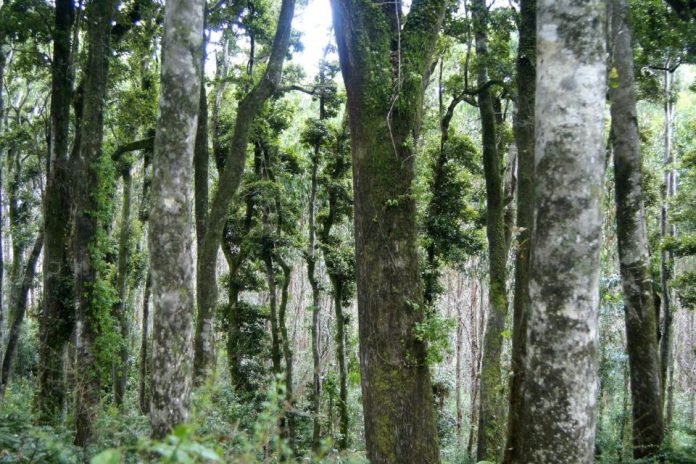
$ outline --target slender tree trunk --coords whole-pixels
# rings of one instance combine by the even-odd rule
[[[159,108],[153,165],[153,179],[149,237],[153,307],[153,351],[152,400],[149,414],[154,438],[163,438],[175,425],[188,421],[193,363],[192,340],[194,297],[193,291],[194,275],[191,210],[193,201],[191,188],[194,145],[200,101],[202,36],[205,4],[203,0],[169,0],[166,4]]]
[[[505,237],[505,211],[502,170],[503,165],[497,141],[496,115],[488,81],[487,65],[488,53],[487,36],[488,12],[485,0],[475,0],[472,8],[478,65],[478,100],[481,119],[484,169],[486,184],[487,207],[486,212],[486,223],[489,257],[489,310],[483,344],[483,355],[481,368],[480,405],[477,451],[477,460],[497,461],[503,444],[504,422],[504,401],[501,394],[501,357],[507,307],[506,278],[507,249]]]
[[[463,311],[461,305],[457,303],[457,317],[456,342],[455,357],[456,355],[455,370],[455,399],[456,421],[456,446],[457,450],[461,449],[461,442],[463,430],[463,416],[462,393],[462,367],[463,345],[463,336],[464,326]]]
[[[114,392],[114,402],[118,408],[122,408],[126,387],[128,368],[129,321],[126,309],[127,287],[127,278],[129,253],[132,180],[130,163],[126,162],[122,172],[123,186],[123,192],[121,222],[121,229],[119,239],[118,272],[117,281],[118,300],[116,304],[114,314],[119,326],[121,338],[121,345],[118,358],[114,364],[113,376]]]
[[[9,377],[17,348],[22,324],[26,313],[27,305],[27,298],[29,291],[33,286],[37,262],[43,246],[43,231],[41,231],[35,241],[30,255],[24,268],[22,281],[16,289],[16,295],[12,300],[16,305],[15,316],[8,337],[7,346],[2,364],[2,373],[0,387],[0,402],[2,401],[9,381]]]
[[[2,160],[5,156],[4,151],[4,147],[0,145],[0,357],[3,357],[4,337],[4,320],[3,297],[4,270],[3,251],[3,241],[4,233],[2,229],[3,220],[2,211],[3,200],[2,196],[3,174],[3,165]],[[4,135],[5,110],[4,101],[4,80],[6,61],[5,51],[3,45],[4,39],[0,35],[0,136]]]
[[[270,251],[266,250],[264,258],[265,270],[267,278],[267,283],[269,294],[270,322],[271,326],[271,357],[274,375],[276,376],[282,374],[282,361],[281,346],[282,342],[279,327],[277,305],[277,288],[273,266],[273,259]]]
[[[515,283],[513,303],[513,320],[511,368],[507,438],[503,462],[507,464],[519,462],[523,436],[523,426],[522,421],[524,410],[523,388],[525,371],[527,324],[529,301],[528,287],[531,244],[530,240],[533,223],[534,163],[534,117],[536,66],[536,0],[520,0],[520,19],[516,82],[517,88],[517,111],[514,121],[514,131],[518,154],[517,191],[517,248],[515,260]]]
[[[285,363],[285,400],[287,411],[287,439],[292,450],[295,450],[295,432],[294,407],[293,372],[293,353],[291,347],[291,342],[287,328],[287,317],[286,315],[289,298],[289,288],[292,268],[279,256],[277,260],[283,272],[283,282],[281,290],[281,298],[278,312],[279,324],[279,330],[282,341],[282,346],[283,356]]]
[[[149,387],[150,381],[150,373],[151,357],[148,349],[149,343],[149,317],[150,315],[149,308],[151,292],[151,277],[149,269],[146,278],[143,301],[142,312],[141,351],[140,349],[140,368],[139,391],[139,401],[141,413],[145,414],[149,413],[150,405],[150,391]]]
[[[309,216],[308,222],[309,236],[306,258],[308,278],[312,291],[312,324],[311,328],[312,348],[313,372],[312,399],[313,422],[312,447],[316,451],[320,448],[320,411],[321,389],[320,342],[319,326],[320,306],[320,288],[315,273],[317,259],[316,246],[316,222],[315,217],[317,186],[317,177],[320,155],[320,145],[316,144],[312,158],[310,193],[308,210]]]
[[[339,279],[332,278],[334,307],[336,322],[336,332],[335,336],[337,361],[339,372],[339,426],[340,438],[338,442],[338,447],[341,451],[347,449],[349,445],[349,424],[348,401],[348,384],[347,380],[348,376],[346,354],[346,337],[345,318],[342,308],[342,298],[343,286]]]
[[[480,336],[483,331],[480,327],[483,323],[484,317],[484,301],[483,286],[474,281],[473,288],[471,292],[471,304],[469,320],[469,325],[471,333],[470,338],[470,351],[471,355],[470,364],[470,400],[469,423],[469,435],[467,443],[467,456],[472,458],[476,442],[478,421],[478,411],[479,371],[481,356],[481,352],[479,344]]]
[[[99,223],[99,214],[104,207],[97,200],[103,174],[102,164],[104,155],[101,147],[103,136],[104,104],[107,85],[110,50],[109,45],[111,22],[115,9],[116,0],[88,2],[87,11],[89,17],[87,39],[89,52],[85,72],[86,79],[83,100],[84,105],[78,164],[80,176],[75,192],[76,205],[75,218],[75,288],[77,300],[77,315],[80,327],[77,366],[78,380],[75,419],[76,430],[75,445],[86,446],[91,438],[100,398],[100,364],[97,342],[102,330],[104,317],[108,317],[97,284],[99,277],[97,252],[94,248],[98,247],[98,229],[105,226]]]
[[[664,141],[663,145],[664,153],[663,159],[664,167],[664,184],[662,188],[661,198],[660,237],[663,241],[669,236],[673,235],[669,217],[668,204],[673,192],[673,171],[672,164],[673,160],[672,147],[672,127],[674,112],[674,105],[672,98],[673,73],[665,69],[664,74]],[[671,291],[669,287],[669,281],[672,277],[673,263],[671,252],[663,248],[660,253],[660,265],[662,316],[662,325],[660,337],[660,357],[662,398],[663,404],[666,398],[666,392],[668,369],[671,353],[672,324],[673,318],[672,312]],[[669,68],[671,61],[667,61],[665,68]]]
[[[402,25],[400,3],[356,2],[350,0],[332,0],[333,20],[341,67],[347,93],[351,140],[355,210],[354,215],[361,374],[367,455],[372,463],[431,463],[440,462],[429,368],[426,362],[426,343],[414,336],[414,327],[423,321],[425,312],[417,249],[416,205],[412,193],[414,174],[414,145],[420,125],[424,87],[429,78],[433,51],[445,10],[445,1],[415,2]]]
[[[594,463],[596,412],[598,385],[598,306],[602,217],[601,208],[604,172],[604,123],[606,70],[605,1],[596,0],[580,3],[568,0],[539,0],[537,19],[537,71],[535,111],[535,221],[532,232],[532,252],[530,266],[527,353],[524,389],[525,393],[524,436],[519,462],[568,463]]]
[[[217,285],[215,272],[218,250],[231,201],[240,184],[246,161],[248,140],[253,122],[267,100],[279,84],[284,60],[287,53],[295,4],[295,0],[283,0],[269,59],[265,72],[256,86],[239,102],[233,135],[219,180],[217,189],[213,197],[202,247],[199,252],[201,266],[198,270],[197,305],[198,309],[195,344],[196,373],[207,372],[209,366],[205,362],[212,357],[207,353],[213,349],[210,337],[206,338],[207,334],[203,329],[210,326],[212,320],[217,299]]]
[[[208,212],[209,195],[208,188],[209,155],[208,146],[208,107],[205,86],[202,82],[200,90],[200,98],[197,130],[194,151],[195,220],[197,244],[197,268],[199,269],[206,264],[200,261],[203,259],[202,247],[204,242]],[[201,326],[196,328],[196,332],[201,334],[196,339],[196,343],[201,343],[195,349],[201,359],[194,359],[195,376],[193,381],[202,381],[206,373],[206,368],[210,367],[214,368],[215,362],[215,348],[213,324],[213,316],[196,320]],[[205,31],[202,41],[202,68],[205,64],[206,49]],[[197,274],[197,287],[206,286],[201,280],[205,275]]]
[[[70,188],[71,168],[68,156],[68,142],[73,79],[71,69],[71,36],[74,18],[74,0],[55,0],[55,19],[53,31],[53,54],[51,66],[50,147],[44,203],[44,224],[45,250],[43,263],[44,291],[44,308],[39,323],[39,384],[36,396],[36,406],[39,423],[54,423],[61,417],[65,396],[63,353],[73,331],[74,321],[73,290],[72,286],[73,278],[69,249],[70,225]]]
[[[643,200],[641,156],[637,119],[629,8],[627,0],[612,0],[611,30],[613,54],[613,66],[618,73],[618,85],[610,88],[617,214],[617,229],[620,267],[625,311],[626,332],[630,369],[633,427],[633,457],[637,459],[651,456],[658,452],[663,438],[663,423],[660,378],[660,365],[656,332],[657,322],[655,318]]]

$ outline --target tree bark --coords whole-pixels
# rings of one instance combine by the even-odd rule
[[[656,333],[657,322],[655,316],[643,199],[640,141],[638,130],[629,8],[627,0],[612,0],[611,28],[613,67],[618,72],[618,82],[610,87],[611,111],[614,152],[615,187],[616,191],[618,247],[625,313],[627,348],[629,356],[633,427],[633,458],[638,459],[651,456],[658,452],[663,440],[663,424],[659,354]]]
[[[414,330],[424,319],[425,311],[418,259],[416,209],[412,191],[414,176],[414,146],[420,122],[424,89],[429,77],[433,50],[445,10],[445,1],[414,1],[402,27],[400,4],[374,2],[367,0],[332,0],[333,20],[341,67],[347,93],[352,148],[355,210],[354,215],[361,371],[367,455],[372,463],[439,463],[439,451],[429,369],[426,363],[426,343],[414,336]]]
[[[12,365],[18,344],[22,324],[26,313],[28,292],[33,287],[37,261],[43,247],[43,231],[41,231],[35,240],[33,248],[24,268],[23,277],[21,282],[16,288],[16,297],[11,299],[16,305],[15,316],[9,333],[6,350],[4,356],[2,366],[2,373],[0,387],[0,403],[2,400],[8,384]]]
[[[73,289],[73,273],[69,250],[71,197],[70,190],[71,167],[68,157],[68,142],[73,80],[71,69],[71,36],[74,19],[74,2],[70,0],[56,0],[53,34],[53,54],[51,67],[50,146],[44,203],[44,225],[45,247],[43,266],[44,290],[44,309],[39,322],[39,384],[36,396],[36,406],[39,423],[54,423],[61,417],[65,396],[63,353],[73,331],[74,324]]]
[[[478,99],[481,122],[484,172],[486,183],[486,224],[489,258],[489,309],[483,343],[483,353],[480,376],[480,406],[477,449],[477,460],[497,461],[501,453],[504,437],[504,401],[501,394],[501,358],[507,308],[506,278],[507,274],[506,268],[508,251],[505,236],[505,210],[502,157],[498,145],[496,114],[488,81],[487,62],[489,58],[487,31],[489,14],[485,0],[474,0],[472,8],[472,15],[478,64],[477,84],[479,88]]]
[[[139,391],[139,401],[141,413],[148,414],[150,407],[150,390],[149,386],[150,382],[149,378],[150,374],[151,356],[148,349],[149,345],[149,308],[151,292],[151,276],[148,269],[146,278],[143,301],[142,312],[141,347],[140,354],[140,368]]]
[[[122,344],[120,348],[118,358],[115,362],[113,371],[114,403],[118,408],[122,408],[126,388],[128,360],[129,323],[126,311],[127,285],[127,278],[129,254],[131,207],[132,180],[130,162],[126,161],[122,171],[123,187],[121,226],[119,237],[118,267],[117,282],[118,300],[114,309],[114,314],[119,326]]]
[[[75,291],[77,299],[77,317],[80,324],[77,370],[77,391],[75,421],[76,428],[75,445],[86,446],[92,435],[100,398],[100,370],[97,340],[102,334],[103,318],[108,317],[103,308],[103,296],[99,292],[97,280],[101,277],[98,270],[100,258],[95,250],[98,246],[98,229],[105,226],[99,223],[100,212],[103,208],[98,198],[103,174],[102,165],[102,149],[104,110],[110,51],[109,43],[112,17],[115,11],[116,0],[90,2],[87,6],[87,13],[89,17],[87,34],[88,50],[83,99],[83,107],[78,166],[80,180],[75,187]]]
[[[193,286],[194,272],[191,211],[193,201],[191,188],[194,145],[200,101],[202,36],[205,4],[203,0],[169,0],[166,5],[159,107],[153,164],[153,175],[149,238],[154,315],[153,322],[153,363],[150,417],[153,437],[162,439],[175,425],[188,421],[192,376],[192,336],[194,299]]]
[[[517,192],[517,248],[515,260],[515,282],[513,304],[513,323],[507,440],[505,448],[503,462],[507,464],[519,461],[523,437],[522,431],[524,427],[522,422],[524,410],[523,388],[525,371],[527,324],[529,301],[528,287],[529,277],[529,264],[531,248],[531,231],[533,226],[534,160],[534,118],[536,66],[536,0],[520,0],[520,18],[516,84],[517,88],[517,111],[514,121],[514,132],[518,155]]]
[[[532,252],[530,266],[527,353],[524,389],[525,393],[524,436],[519,462],[560,463],[594,463],[596,412],[598,385],[598,305],[602,217],[601,208],[604,172],[604,150],[603,146],[606,75],[605,3],[601,0],[584,2],[539,0],[537,15],[537,69],[535,115],[535,220],[532,232]]]
[[[248,139],[253,122],[267,100],[280,82],[283,64],[289,44],[292,19],[294,14],[295,0],[283,0],[268,63],[265,72],[255,87],[239,102],[234,130],[230,146],[210,208],[205,236],[199,253],[201,266],[198,270],[197,301],[198,310],[195,340],[195,371],[200,375],[208,370],[207,360],[211,359],[212,343],[212,321],[217,298],[217,285],[215,272],[219,247],[230,203],[241,182],[242,176],[246,163]]]

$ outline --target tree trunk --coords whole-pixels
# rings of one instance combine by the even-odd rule
[[[505,213],[504,190],[502,171],[503,165],[497,141],[496,114],[488,81],[487,65],[488,55],[488,40],[487,36],[488,12],[485,0],[475,0],[472,9],[478,65],[477,83],[479,88],[478,99],[482,131],[483,160],[486,183],[486,224],[489,258],[489,310],[483,344],[483,354],[480,377],[480,407],[478,431],[477,460],[498,461],[503,444],[504,422],[504,401],[502,395],[501,358],[507,308],[506,278],[507,250],[505,235]]]
[[[528,285],[531,244],[530,240],[533,220],[534,166],[534,116],[536,67],[536,0],[520,0],[520,19],[516,82],[517,88],[517,111],[514,121],[514,132],[518,155],[517,190],[517,248],[515,260],[515,282],[513,304],[513,320],[511,366],[507,439],[504,454],[503,463],[508,464],[519,461],[523,437],[522,433],[523,425],[522,421],[524,409],[523,389],[524,379],[524,364],[526,357],[527,322],[529,302]]]
[[[73,285],[73,273],[69,250],[71,197],[70,190],[71,167],[68,157],[68,142],[73,80],[71,70],[71,36],[74,18],[74,0],[55,0],[55,19],[53,31],[53,54],[51,67],[50,146],[44,203],[44,224],[45,250],[43,262],[44,292],[44,309],[39,322],[39,384],[36,396],[36,405],[39,423],[54,423],[61,417],[65,396],[63,354],[74,328]]]
[[[361,375],[367,456],[373,463],[439,463],[439,450],[429,368],[426,362],[426,342],[415,336],[414,329],[424,320],[425,312],[418,257],[416,207],[412,192],[414,176],[414,147],[421,116],[424,87],[429,78],[433,50],[445,10],[445,1],[415,2],[401,27],[400,4],[332,0],[333,20],[341,67],[347,93],[352,148],[355,209],[354,213]]]
[[[336,278],[332,279],[334,303],[334,308],[336,320],[336,332],[335,336],[337,364],[339,369],[339,426],[340,438],[338,442],[338,449],[343,450],[347,449],[349,445],[349,423],[348,400],[348,374],[347,370],[345,328],[345,317],[342,310],[342,284]]]
[[[197,267],[199,269],[206,264],[201,262],[203,257],[201,251],[203,246],[207,222],[209,195],[208,186],[209,155],[208,146],[208,112],[207,99],[204,82],[200,89],[200,97],[197,130],[194,152],[195,221],[197,245]],[[213,328],[213,318],[211,314],[211,317],[200,319],[196,322],[204,325],[196,328],[196,332],[202,334],[197,340],[206,345],[199,348],[200,356],[206,358],[194,363],[194,381],[202,381],[206,375],[205,368],[214,367],[215,361],[214,333]],[[205,32],[202,41],[202,70],[205,65],[206,47]],[[200,281],[204,276],[197,273],[197,286],[206,285]]]
[[[633,458],[638,459],[651,456],[658,452],[663,438],[663,425],[658,344],[655,336],[657,324],[655,317],[643,200],[641,156],[637,116],[628,0],[612,0],[611,30],[614,68],[618,74],[618,84],[610,88],[612,128],[613,133],[618,245],[625,315],[627,347],[630,367],[633,427]]]
[[[0,146],[0,357],[3,357],[4,337],[4,330],[3,332],[4,322],[3,295],[4,272],[3,249],[3,240],[4,234],[1,225],[3,224],[2,207],[2,198],[3,172],[3,166],[1,161],[4,157],[4,146]],[[4,108],[4,80],[6,61],[5,51],[2,44],[5,41],[0,36],[0,137],[4,135],[4,123],[5,119]]]
[[[279,84],[284,60],[287,53],[295,4],[295,0],[283,0],[269,59],[265,72],[256,86],[239,102],[233,135],[216,191],[211,204],[206,231],[199,254],[201,266],[198,270],[197,301],[198,310],[195,341],[195,372],[206,373],[209,367],[206,362],[213,357],[209,353],[213,350],[212,341],[212,332],[208,332],[203,329],[212,326],[212,320],[217,299],[216,267],[218,250],[230,204],[234,195],[240,184],[246,163],[248,139],[253,122],[267,100]]]
[[[205,4],[203,0],[169,0],[166,5],[160,95],[154,158],[149,238],[152,285],[152,297],[154,305],[152,395],[150,418],[153,437],[162,438],[178,424],[188,420],[192,379],[192,340],[194,297],[193,290],[194,271],[191,210],[193,201],[191,188],[194,145],[200,101],[202,36]]]
[[[293,451],[295,450],[295,432],[294,407],[293,372],[293,353],[291,347],[291,341],[288,334],[286,316],[288,302],[289,300],[289,288],[292,268],[279,256],[277,260],[283,272],[283,282],[281,290],[281,298],[278,313],[280,335],[282,339],[282,346],[283,356],[285,363],[285,395],[287,426],[286,435],[290,446]]]
[[[320,342],[319,327],[320,305],[320,288],[315,273],[317,259],[316,246],[316,222],[315,217],[317,186],[317,176],[320,159],[320,147],[318,143],[314,148],[314,152],[312,156],[311,177],[310,193],[308,211],[309,215],[308,224],[309,234],[306,258],[308,278],[312,292],[312,324],[311,328],[312,348],[313,372],[312,399],[313,425],[312,446],[315,451],[319,451],[320,443],[320,411],[321,389]]]
[[[104,104],[107,85],[110,50],[109,43],[112,17],[115,11],[115,0],[89,2],[87,6],[89,20],[87,33],[88,55],[85,71],[85,82],[78,168],[80,179],[75,188],[75,291],[77,302],[77,318],[80,327],[77,366],[77,390],[75,420],[76,430],[75,445],[86,446],[91,438],[100,400],[100,365],[98,339],[102,334],[102,327],[110,309],[105,307],[104,297],[100,292],[98,283],[100,262],[98,235],[104,208],[99,193],[102,183],[104,155],[101,147],[103,136]]]
[[[525,405],[523,439],[520,462],[567,463],[594,463],[598,353],[598,306],[602,217],[601,208],[604,173],[604,124],[606,69],[605,3],[601,0],[593,0],[586,2],[539,0],[537,19],[537,81],[535,109],[535,221],[532,232],[532,252],[530,266],[527,354],[524,390]]]
[[[127,287],[127,278],[129,253],[132,180],[130,163],[126,162],[122,172],[123,186],[123,192],[121,222],[121,229],[119,239],[118,269],[117,282],[118,300],[114,309],[114,314],[119,326],[121,338],[121,345],[118,358],[114,364],[113,376],[114,392],[114,403],[118,408],[122,408],[126,387],[128,368],[128,361],[129,323],[126,309]]]
[[[0,387],[0,403],[2,400],[8,384],[12,365],[18,344],[22,324],[26,313],[28,292],[33,287],[37,261],[43,247],[43,232],[41,231],[35,241],[30,255],[25,266],[22,280],[16,288],[15,286],[16,295],[12,300],[16,305],[15,316],[8,337],[7,346],[3,360],[2,367],[2,373]]]
[[[141,413],[145,414],[149,413],[150,405],[150,391],[149,387],[150,383],[150,375],[151,357],[148,349],[149,343],[149,308],[151,292],[151,276],[148,269],[146,278],[142,310],[142,328],[141,339],[140,362],[139,397],[139,401]]]

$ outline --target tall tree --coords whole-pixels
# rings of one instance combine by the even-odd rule
[[[478,103],[481,122],[484,173],[486,182],[486,231],[488,242],[489,282],[489,312],[486,322],[480,378],[480,407],[477,445],[477,460],[497,460],[501,449],[504,427],[504,404],[500,387],[502,382],[501,369],[501,359],[507,309],[506,277],[507,273],[506,269],[508,249],[505,233],[505,206],[502,156],[498,141],[496,113],[488,76],[488,10],[486,0],[475,0],[472,5],[472,15],[476,48],[477,64]]]
[[[104,227],[103,218],[104,201],[100,193],[105,173],[102,148],[104,117],[104,106],[109,68],[111,23],[115,10],[116,0],[100,1],[93,0],[86,6],[88,55],[85,73],[81,130],[78,165],[80,180],[75,187],[75,236],[74,241],[75,291],[77,303],[77,319],[80,324],[78,351],[78,384],[75,415],[76,431],[75,444],[85,446],[91,438],[100,398],[100,365],[98,340],[106,326],[104,319],[108,314],[103,311],[106,301],[98,279],[103,278],[100,274],[101,261],[99,227]]]
[[[151,294],[154,307],[153,330],[153,363],[150,419],[153,436],[160,438],[167,434],[174,426],[187,420],[192,380],[192,338],[194,298],[193,289],[194,270],[191,213],[193,198],[191,189],[194,146],[200,102],[202,33],[204,18],[205,0],[171,0],[166,3],[159,108],[155,142],[149,238],[152,286]]]
[[[246,162],[248,141],[252,124],[268,99],[276,89],[281,79],[283,65],[289,45],[292,21],[294,14],[295,0],[283,0],[280,11],[276,30],[266,68],[260,80],[239,102],[233,134],[225,160],[216,191],[213,197],[201,249],[198,250],[200,268],[198,268],[196,295],[198,311],[196,323],[194,368],[197,376],[204,376],[211,364],[213,358],[212,325],[217,296],[217,283],[215,274],[218,251],[230,204],[241,182]]]
[[[653,455],[658,451],[663,439],[663,424],[659,354],[656,335],[657,329],[643,201],[641,154],[636,105],[630,12],[627,0],[611,0],[611,32],[612,72],[617,75],[617,82],[612,82],[610,88],[613,153],[617,210],[617,228],[619,255],[625,313],[627,347],[629,356],[633,427],[633,456],[637,459]]]
[[[446,1],[424,0],[413,2],[407,17],[402,14],[400,2],[386,3],[367,0],[332,0],[333,19],[341,67],[347,93],[353,167],[355,212],[354,216],[361,372],[367,454],[372,463],[431,463],[439,461],[438,445],[429,369],[425,361],[426,343],[415,335],[415,328],[424,318],[424,305],[417,250],[416,208],[413,193],[415,143],[421,118],[424,89],[429,79],[433,51],[445,10]]]
[[[526,351],[527,324],[529,300],[528,289],[531,244],[530,240],[533,223],[534,163],[534,116],[536,67],[536,0],[520,0],[519,39],[516,75],[517,97],[517,110],[514,120],[514,132],[518,155],[517,186],[517,247],[515,260],[515,282],[513,304],[513,320],[511,366],[507,439],[504,454],[504,463],[519,462],[522,440],[524,404],[523,391]]]
[[[74,319],[72,277],[72,265],[69,252],[70,184],[70,165],[68,157],[69,132],[73,77],[71,70],[71,37],[74,19],[74,2],[70,0],[56,0],[53,34],[53,54],[51,64],[50,147],[46,185],[44,216],[45,255],[43,261],[44,291],[44,309],[39,322],[39,386],[36,397],[39,420],[43,422],[51,422],[60,417],[65,399],[65,387],[63,383],[63,352],[73,330]]]
[[[597,315],[599,288],[602,189],[605,163],[603,146],[606,73],[605,2],[598,0],[584,2],[539,0],[537,14],[537,80],[535,110],[535,179],[534,202],[535,220],[532,232],[532,251],[530,267],[527,354],[524,390],[525,394],[524,435],[519,462],[578,463],[594,463],[596,412],[598,384],[598,328]]]

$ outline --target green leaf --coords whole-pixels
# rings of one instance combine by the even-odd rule
[[[90,459],[90,464],[121,464],[121,451],[118,449],[108,449],[96,455]]]

